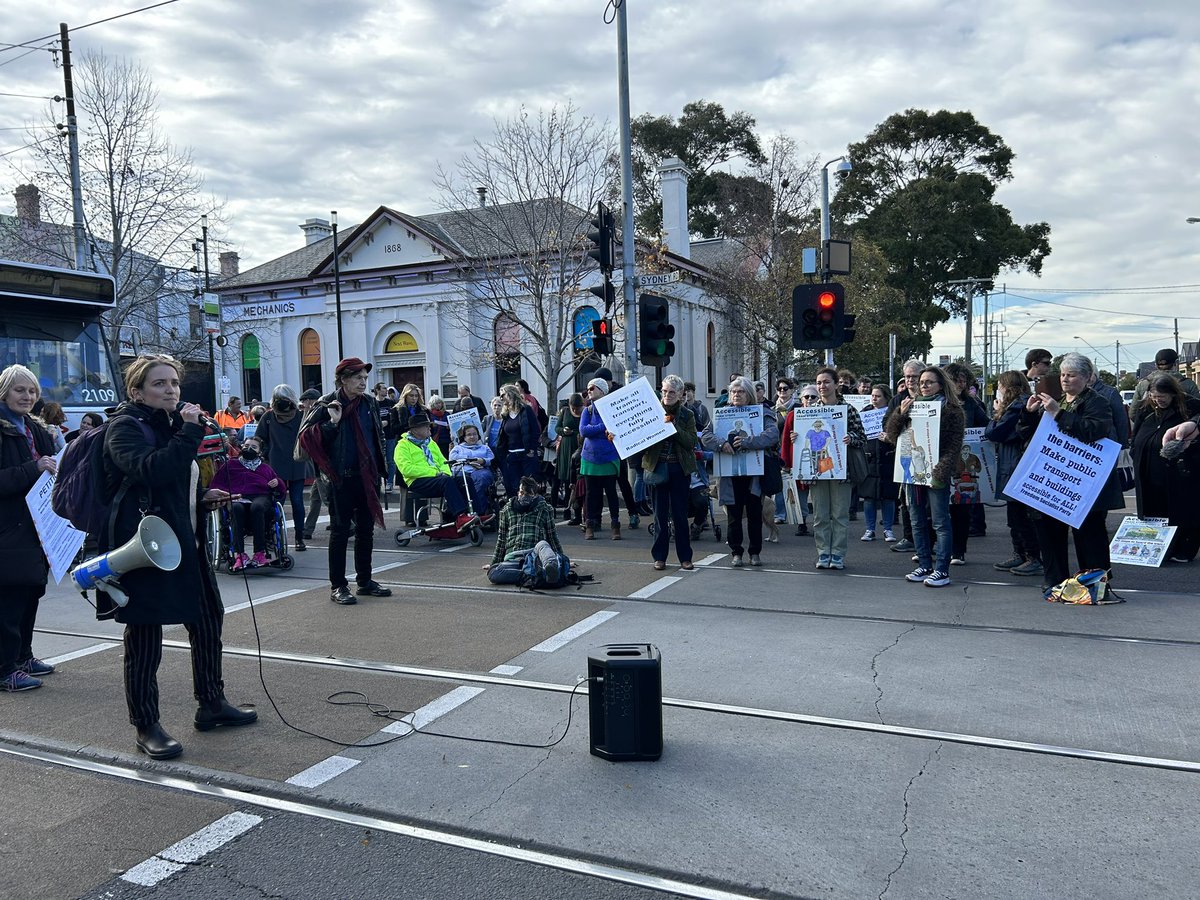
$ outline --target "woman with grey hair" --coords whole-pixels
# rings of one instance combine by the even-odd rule
[[[1031,440],[1044,416],[1051,415],[1059,432],[1080,441],[1093,442],[1108,437],[1113,426],[1112,411],[1107,400],[1087,387],[1095,368],[1089,358],[1077,353],[1068,353],[1059,362],[1059,379],[1063,394],[1061,401],[1045,392],[1030,396],[1020,417],[1017,433],[1027,442]],[[1115,467],[1080,526],[1075,529],[1044,514],[1034,513],[1045,576],[1044,590],[1065,581],[1074,571],[1069,566],[1068,535],[1073,537],[1079,570],[1101,569],[1110,571],[1109,537],[1106,526],[1107,510],[1123,508],[1124,502]],[[1028,452],[1038,452],[1041,448],[1030,446]]]
[[[675,435],[649,447],[643,452],[641,464],[653,497],[656,534],[652,550],[655,570],[665,570],[673,525],[677,557],[683,570],[693,569],[689,529],[690,493],[691,478],[697,467],[695,456],[697,437],[695,417],[685,402],[685,383],[678,375],[668,374],[662,379],[661,396],[665,421],[675,425]]]
[[[31,370],[21,365],[11,365],[0,372],[0,593],[0,691],[23,692],[42,686],[41,676],[54,673],[54,667],[34,657],[32,650],[33,632],[40,599],[46,590],[49,567],[25,497],[44,471],[55,474],[57,467],[51,435],[39,419],[33,417],[32,410],[40,395],[39,381]]]
[[[306,463],[296,460],[294,453],[300,429],[301,419],[297,392],[289,384],[278,384],[272,391],[271,409],[260,418],[255,436],[261,444],[263,456],[270,467],[286,485],[286,493],[290,500],[296,551],[307,550],[304,536],[306,532],[304,490],[307,471]]]
[[[743,553],[748,550],[750,565],[760,567],[763,529],[761,485],[759,475],[722,475],[719,479],[718,494],[720,503],[726,507],[728,530],[727,543],[732,551],[732,567],[743,567]],[[736,464],[740,456],[743,461],[748,452],[761,450],[771,452],[779,443],[779,431],[773,419],[764,421],[762,433],[752,436],[730,435],[729,439],[717,438],[711,422],[704,430],[701,440],[704,447],[718,453],[724,454]],[[729,407],[749,407],[755,404],[755,389],[752,381],[739,375],[729,383]],[[749,536],[748,547],[743,544],[743,518],[747,519]]]

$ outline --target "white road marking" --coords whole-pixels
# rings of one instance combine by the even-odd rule
[[[263,597],[254,599],[253,603],[259,605],[299,594],[304,593],[306,589],[290,589]],[[250,602],[246,602],[231,606],[227,606],[225,610],[227,614],[243,610],[250,607]]]
[[[523,670],[522,666],[504,664],[494,667],[489,673],[510,676],[518,674]]]
[[[723,553],[715,553],[707,556],[694,564],[697,566],[709,566],[725,558],[729,554]]]
[[[125,881],[147,887],[151,887],[234,839],[263,821],[260,816],[239,812],[235,812],[225,816],[125,872],[121,877]]]
[[[449,712],[483,692],[483,688],[460,686],[420,708],[402,721],[393,722],[381,730],[385,733],[405,734],[414,728],[421,728]]]
[[[554,652],[572,641],[617,615],[616,611],[601,611],[550,637],[530,649],[531,652]]]
[[[412,560],[404,560],[380,566],[374,566],[372,572],[382,572],[398,568],[409,564]]]
[[[286,783],[301,787],[310,788],[316,787],[360,764],[360,760],[335,755],[314,765],[287,779]]]
[[[629,595],[629,599],[647,599],[663,589],[673,584],[682,580],[682,576],[664,576],[651,583],[645,587]]]
[[[106,642],[87,647],[45,660],[49,665],[56,665],[109,649],[120,646],[120,644],[115,642]]]
[[[461,544],[441,549],[439,552],[446,553],[450,553],[465,549],[471,545],[467,544]]]

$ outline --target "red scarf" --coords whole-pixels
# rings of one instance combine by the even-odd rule
[[[381,529],[385,527],[382,510],[377,493],[377,485],[379,474],[375,458],[366,438],[360,416],[360,408],[363,401],[361,394],[352,401],[339,389],[337,398],[342,407],[342,416],[339,422],[339,428],[349,423],[355,442],[360,474],[369,509],[375,522]],[[336,486],[341,484],[341,476],[336,466],[325,451],[319,423],[301,430],[300,442],[318,470],[325,473]]]

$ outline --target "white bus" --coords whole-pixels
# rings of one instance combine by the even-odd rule
[[[77,429],[81,415],[89,411],[103,412],[118,403],[124,394],[101,328],[101,316],[115,307],[115,280],[108,275],[0,259],[0,369],[17,362],[31,369],[39,379],[43,400],[60,402],[66,412],[68,428]]]

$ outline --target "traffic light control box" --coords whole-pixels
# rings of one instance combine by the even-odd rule
[[[658,648],[652,644],[607,644],[594,650],[588,657],[590,736],[592,754],[613,761],[657,760],[661,756],[663,743],[661,670],[661,658]]]

